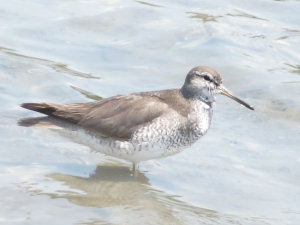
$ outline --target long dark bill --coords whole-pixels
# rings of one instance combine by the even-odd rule
[[[236,96],[222,85],[218,88],[220,92],[220,94],[221,94],[226,96],[234,100],[248,108],[252,110],[254,110],[254,108],[250,105]]]

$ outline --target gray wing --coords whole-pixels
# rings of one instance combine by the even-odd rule
[[[105,137],[112,137],[120,139],[130,139],[133,133],[142,125],[151,123],[156,118],[170,110],[169,106],[160,98],[154,95],[150,96],[130,95],[124,95],[122,96],[117,96],[99,101],[87,103],[65,104],[65,105],[50,103],[40,103],[42,104],[27,103],[20,105],[24,108],[36,111],[62,120],[79,125],[87,129],[98,133]]]

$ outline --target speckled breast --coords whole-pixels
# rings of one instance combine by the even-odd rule
[[[177,114],[171,114],[160,117],[156,119],[152,123],[147,126],[143,127],[136,131],[130,141],[134,147],[134,151],[146,154],[150,158],[159,158],[175,154],[190,146],[199,139],[206,133],[209,128],[211,120],[212,114],[212,108],[204,103],[202,102],[197,102],[191,107],[193,107],[191,111],[185,119],[184,119]]]
[[[86,131],[86,130],[80,127],[66,130],[61,130],[61,132],[71,134],[75,141],[79,143],[83,143],[89,146],[94,151],[100,152],[104,154],[127,160],[136,163],[147,160],[169,156],[180,152],[191,145],[203,136],[209,128],[212,115],[212,108],[202,102],[196,103],[192,105],[192,108],[187,117],[181,117],[178,113],[170,111],[168,114],[161,116],[157,118],[147,125],[143,126],[135,132],[129,140],[124,141],[111,138],[103,138],[101,135]]]

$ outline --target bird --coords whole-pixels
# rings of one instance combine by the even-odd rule
[[[143,161],[171,156],[180,152],[189,147],[206,134],[210,126],[213,114],[213,109],[216,95],[221,94],[226,96],[241,104],[249,109],[254,110],[252,106],[236,96],[223,85],[223,80],[221,76],[215,69],[205,66],[197,66],[189,71],[181,88],[119,95],[96,101],[84,103],[59,104],[46,102],[42,103],[23,103],[20,107],[47,115],[42,117],[24,118],[19,120],[19,125],[27,127],[47,128],[61,130],[66,134],[75,136],[77,141],[84,143],[91,147],[94,151],[129,161],[133,164],[133,170],[136,171],[136,165]]]

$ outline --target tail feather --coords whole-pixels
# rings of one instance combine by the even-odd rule
[[[55,123],[55,121],[48,117],[34,117],[30,118],[23,118],[17,121],[19,126],[27,127],[44,128],[58,129],[62,129],[62,127]]]
[[[82,107],[85,106],[85,103],[78,103],[68,104],[62,105],[64,104],[46,103],[24,103],[20,105],[22,106],[21,107],[47,115],[51,117],[77,124],[89,110],[90,108],[86,107]]]
[[[38,112],[46,115],[51,115],[57,110],[53,107],[52,107],[49,105],[45,103],[24,103],[20,105],[22,106],[20,107],[24,107],[23,108]]]

